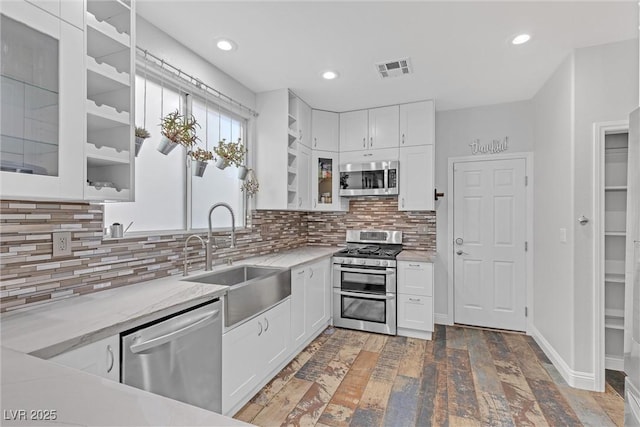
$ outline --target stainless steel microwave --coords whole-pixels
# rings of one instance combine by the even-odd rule
[[[399,161],[381,161],[379,162],[353,163],[340,165],[340,196],[392,195],[397,195],[398,191]]]

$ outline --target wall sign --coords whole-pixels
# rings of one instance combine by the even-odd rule
[[[508,137],[504,137],[503,140],[497,139],[492,140],[491,143],[485,144],[480,144],[480,139],[476,139],[472,141],[469,145],[471,148],[473,155],[478,154],[495,154],[509,150],[508,149]]]

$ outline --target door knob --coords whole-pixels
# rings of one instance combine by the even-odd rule
[[[456,238],[455,241],[456,245],[462,245],[463,243],[463,239],[461,238]]]
[[[465,253],[461,250],[457,250],[456,253],[458,255],[462,255]]]

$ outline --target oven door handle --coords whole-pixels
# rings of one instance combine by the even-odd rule
[[[395,269],[391,268],[383,269],[385,270],[379,269],[380,270],[374,269],[367,269],[349,268],[345,268],[337,266],[333,266],[336,271],[348,272],[368,274],[381,274],[390,275],[395,274]]]
[[[391,293],[387,293],[385,296],[380,295],[380,296],[372,294],[364,293],[358,293],[342,291],[336,288],[334,292],[341,294],[340,295],[353,297],[358,298],[363,298],[379,300],[390,300],[395,299],[395,294]]]

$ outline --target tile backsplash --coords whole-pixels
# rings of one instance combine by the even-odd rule
[[[181,273],[185,232],[153,236],[121,239],[103,239],[103,210],[100,204],[54,202],[30,202],[1,200],[0,208],[0,311],[4,312],[162,277]],[[412,249],[435,250],[435,212],[397,212],[397,198],[352,198],[349,212],[341,213],[327,212],[253,211],[248,227],[236,233],[236,248],[216,249],[213,260],[230,258],[237,260],[306,245],[332,245],[344,243],[345,229],[352,228],[398,229],[403,231],[405,246]],[[52,258],[52,232],[60,230],[72,231],[72,256]],[[199,241],[192,239],[189,246],[192,268],[203,267],[204,252]],[[227,238],[229,232],[216,232],[213,237]]]

